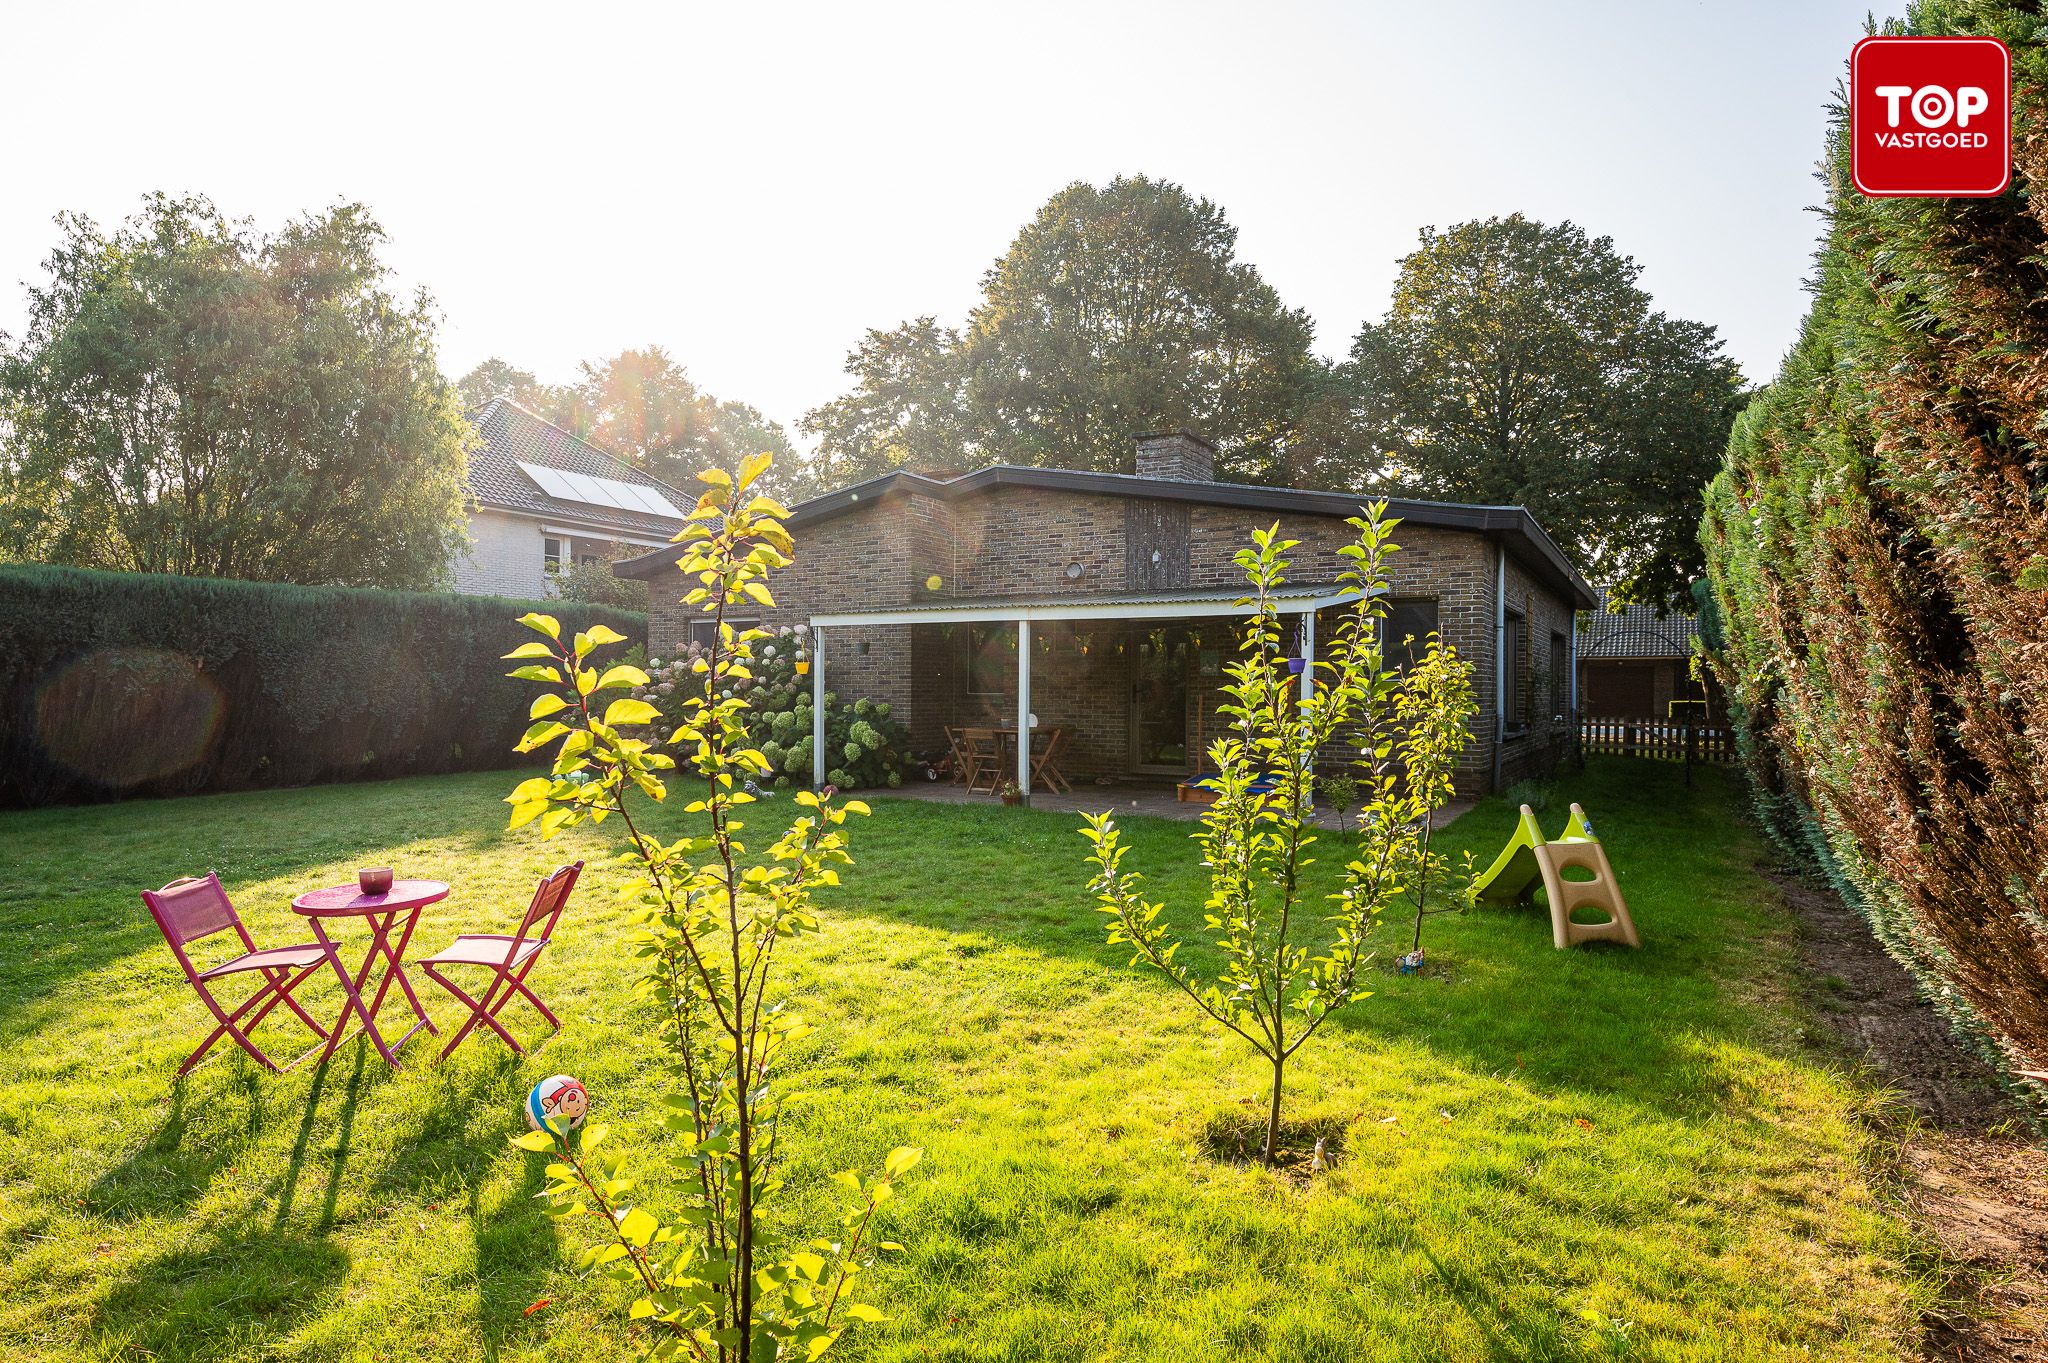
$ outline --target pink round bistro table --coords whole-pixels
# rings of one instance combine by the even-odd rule
[[[347,1037],[343,1034],[351,1012],[359,1018],[365,1031],[389,1066],[400,1068],[395,1051],[423,1027],[438,1036],[438,1031],[421,1006],[402,968],[403,954],[423,909],[450,896],[450,886],[440,881],[400,879],[382,894],[364,894],[356,883],[324,888],[300,895],[291,902],[294,911],[308,918],[347,998],[321,1059],[323,1064]],[[340,944],[326,931],[329,923],[356,917],[368,923],[373,939],[360,968],[352,976],[341,961]],[[374,1021],[394,978],[418,1020],[395,1042],[387,1043]],[[362,994],[380,955],[386,963],[373,998],[366,1005]]]

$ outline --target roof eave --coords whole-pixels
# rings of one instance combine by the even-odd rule
[[[927,495],[947,502],[1006,485],[1346,517],[1356,515],[1371,498],[1352,493],[1146,478],[1130,475],[995,464],[945,481],[898,469],[802,502],[792,509],[788,524],[793,528],[834,519],[902,495]],[[1530,565],[1571,596],[1575,609],[1594,609],[1599,601],[1594,591],[1526,508],[1387,498],[1389,514],[1414,523],[1518,540],[1528,551]],[[665,566],[658,553],[615,564],[620,576],[648,578]]]

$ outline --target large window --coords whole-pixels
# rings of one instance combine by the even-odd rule
[[[1436,599],[1397,599],[1390,601],[1388,614],[1383,623],[1382,645],[1384,661],[1396,671],[1404,672],[1426,655],[1430,637],[1439,630],[1439,607]]]
[[[1504,715],[1507,729],[1511,732],[1524,731],[1528,726],[1530,679],[1527,626],[1525,618],[1519,613],[1510,612],[1505,616],[1504,647],[1506,688]]]

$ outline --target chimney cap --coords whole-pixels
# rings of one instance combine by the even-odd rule
[[[1175,438],[1183,438],[1196,442],[1213,453],[1217,452],[1217,447],[1214,442],[1193,430],[1186,427],[1170,427],[1151,431],[1141,432],[1134,437],[1135,442],[1142,443]]]

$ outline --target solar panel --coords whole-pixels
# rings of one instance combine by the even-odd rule
[[[519,466],[547,496],[562,500],[682,520],[683,514],[656,489],[619,480],[607,479],[520,461]]]

